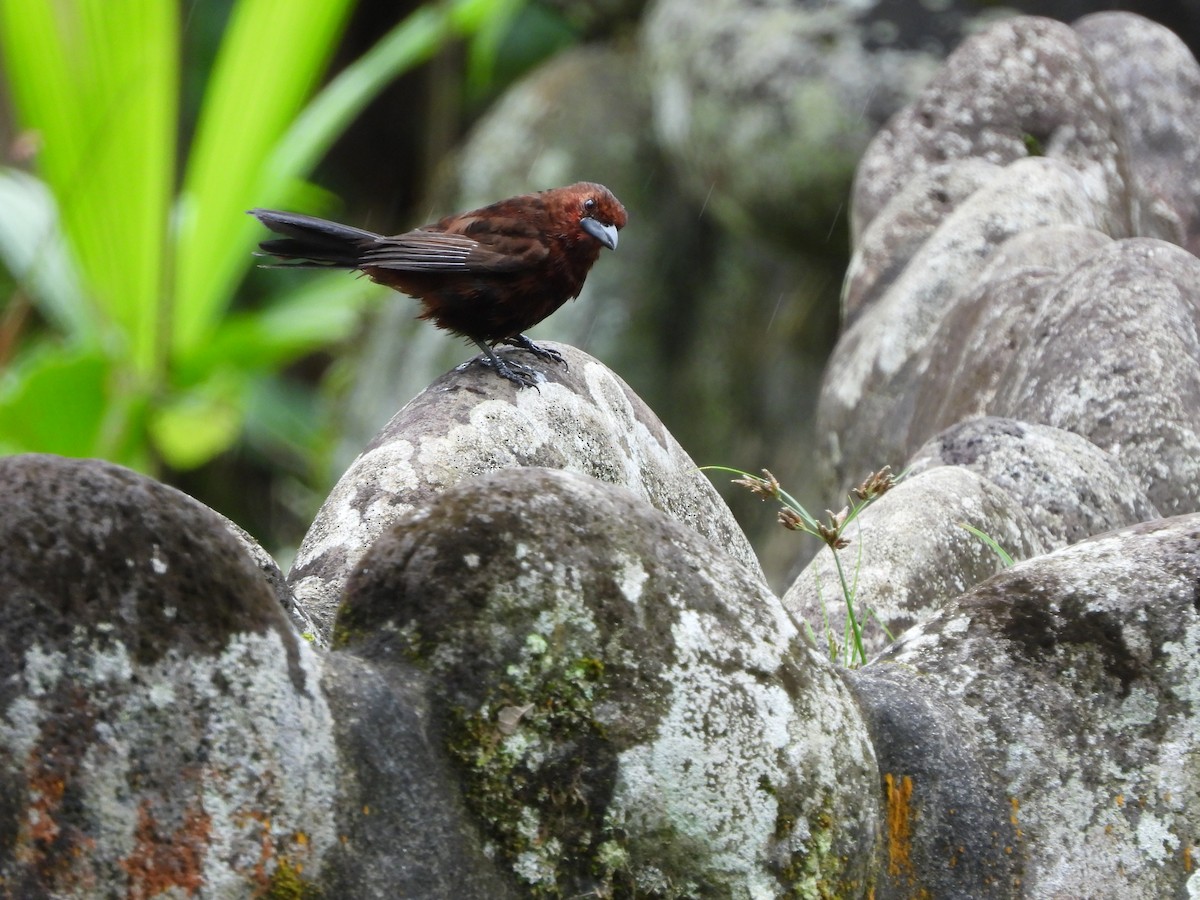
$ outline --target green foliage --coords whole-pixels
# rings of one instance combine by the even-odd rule
[[[987,547],[993,551],[1000,560],[1003,567],[1008,568],[1014,565],[1014,561],[1010,554],[991,536],[974,526],[968,523],[958,523],[960,527],[964,529],[982,541]]]
[[[864,665],[867,661],[862,635],[865,617],[857,607],[857,574],[861,561],[861,548],[853,579],[848,579],[840,553],[851,544],[846,534],[850,526],[864,509],[892,488],[905,475],[893,476],[889,465],[869,474],[860,485],[850,491],[847,506],[837,513],[827,510],[825,523],[816,519],[791,495],[782,489],[777,479],[765,468],[761,477],[738,469],[721,466],[708,466],[703,469],[734,473],[742,477],[732,481],[765,500],[773,500],[780,504],[778,515],[779,523],[790,530],[802,532],[818,538],[827,545],[832,553],[847,614],[845,635],[841,646],[845,648],[845,664],[851,666]],[[824,627],[831,658],[836,660],[842,655],[827,618]],[[804,622],[806,633],[815,645],[819,643],[811,626]],[[869,609],[868,613],[891,639],[886,627]]]
[[[276,0],[237,0],[206,83],[190,146],[178,147],[178,136],[193,129],[180,121],[181,45],[180,5],[164,0],[0,0],[0,52],[18,122],[35,149],[36,176],[0,167],[0,260],[17,285],[3,317],[19,340],[0,340],[0,452],[38,451],[103,457],[146,470],[163,463],[178,471],[202,465],[234,444],[263,409],[264,397],[292,404],[291,414],[264,415],[291,439],[308,432],[294,425],[312,404],[278,389],[278,374],[288,363],[349,336],[373,288],[367,281],[331,274],[309,278],[302,289],[230,312],[260,228],[244,211],[253,206],[295,207],[314,190],[303,181],[350,120],[395,76],[424,61],[450,39],[467,39],[472,70],[480,80],[494,67],[499,37],[525,0],[449,0],[422,6],[313,96],[352,7],[351,0],[292,0],[283,14]],[[9,315],[26,307],[38,316]]]

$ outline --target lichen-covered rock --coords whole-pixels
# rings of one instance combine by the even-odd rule
[[[0,597],[7,621],[0,638],[0,878],[7,897],[190,896],[209,898],[259,895],[281,886],[303,887],[336,837],[332,806],[337,781],[330,715],[318,681],[314,655],[290,626],[272,588],[219,517],[189,497],[125,469],[104,462],[33,455],[0,459]]]
[[[1098,69],[1126,130],[1133,187],[1140,202],[1139,233],[1176,243],[1195,254],[1200,254],[1200,66],[1182,40],[1165,27],[1133,13],[1109,12],[1087,16],[1074,23]]]
[[[1200,518],[1194,515],[1134,526],[1022,563],[977,587],[912,630],[852,679],[869,718],[888,795],[887,864],[876,896],[1080,897],[1140,900],[1186,895],[1195,885],[1194,845],[1200,824],[1200,713],[1196,689],[1200,682]]]
[[[953,44],[957,26],[932,13],[902,24],[873,5],[843,2],[815,4],[779,1],[752,4],[731,0],[658,0],[649,10],[640,36],[653,92],[655,133],[694,199],[705,203],[726,227],[788,246],[799,236],[824,240],[841,210],[854,165],[876,129],[920,88],[934,71],[942,52],[930,46],[941,38]]]
[[[1112,242],[1100,232],[1077,225],[1034,227],[1005,241],[963,294],[950,307],[919,354],[920,377],[912,385],[912,416],[905,424],[904,448],[911,452],[930,436],[957,423],[990,413],[995,407],[996,392],[1006,384],[1016,358],[1027,352],[1032,335],[1037,333],[1046,308],[1057,302],[1057,292],[1080,264]]]
[[[852,233],[857,240],[879,212],[915,175],[951,160],[976,159],[1002,166],[1030,156],[1044,156],[1061,161],[1077,173],[1083,190],[1104,213],[1099,229],[1115,238],[1131,235],[1134,227],[1127,149],[1122,142],[1122,125],[1095,64],[1078,34],[1065,24],[1039,17],[1020,17],[1002,22],[967,40],[955,50],[919,97],[890,120],[872,141],[857,170],[852,207]]]
[[[1076,268],[1049,300],[1031,327],[1019,353],[1014,357],[989,413],[1051,425],[1080,434],[1118,459],[1161,513],[1165,515],[1200,510],[1200,259],[1174,245],[1153,239],[1134,239],[1107,244]]]
[[[855,618],[861,622],[864,649],[871,655],[890,644],[890,637],[922,621],[968,589],[1001,570],[1003,561],[986,543],[962,526],[970,525],[992,538],[1012,557],[1022,559],[1046,551],[1017,498],[963,467],[940,467],[905,479],[861,512],[847,534],[850,545],[839,552],[844,574],[854,589]],[[845,645],[846,607],[841,581],[831,550],[825,546],[793,583],[782,600],[791,615],[809,624],[820,644],[835,644],[840,658],[850,663],[852,646]]]
[[[346,652],[332,651],[323,659],[322,684],[335,718],[335,732],[345,788],[338,802],[339,841],[325,856],[319,885],[322,897],[388,900],[402,896],[427,900],[502,900],[519,895],[485,855],[477,826],[465,808],[430,709],[429,676],[410,663],[393,659],[379,666]]]
[[[932,434],[909,435],[918,389],[935,354],[949,351],[936,339],[943,321],[983,277],[988,262],[1008,240],[1026,231],[1049,225],[1073,225],[1098,230],[1105,214],[1076,171],[1056,160],[1038,157],[1019,160],[1003,168],[944,217],[898,275],[842,336],[827,367],[820,401],[818,433],[827,435],[826,464],[833,466],[843,486],[883,464],[897,465]]]
[[[446,375],[398,412],[347,471],[324,504],[298,552],[288,579],[299,601],[326,638],[348,576],[368,547],[400,517],[456,483],[500,468],[535,466],[569,469],[629,488],[653,505],[724,547],[729,554],[761,577],[752,548],[715,490],[650,410],[611,371],[587,355],[567,345],[552,345],[562,352],[568,364],[536,363],[548,380],[534,388],[517,388],[476,362]]]
[[[922,447],[909,463],[908,471],[914,475],[937,466],[959,466],[976,473],[1009,494],[1023,510],[1040,544],[1052,551],[1097,534],[1160,517],[1144,491],[1116,458],[1078,435],[1057,428],[995,417],[968,420],[944,431]]]
[[[491,856],[525,893],[749,897],[865,895],[870,886],[878,812],[878,775],[854,703],[831,664],[806,646],[780,604],[752,573],[707,540],[623,489],[571,472],[526,468],[494,472],[447,489],[387,532],[358,564],[336,624],[338,650],[380,667],[416,663],[429,674],[433,717]]]

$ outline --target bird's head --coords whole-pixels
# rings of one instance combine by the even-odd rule
[[[627,214],[622,204],[605,186],[594,183],[581,182],[566,189],[574,201],[579,218],[579,225],[585,233],[605,247],[615,250],[618,242],[618,232],[627,223]]]

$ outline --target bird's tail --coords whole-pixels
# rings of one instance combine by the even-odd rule
[[[363,253],[378,241],[379,235],[368,231],[301,214],[254,208],[250,212],[272,231],[285,237],[262,241],[259,246],[262,252],[281,259],[297,261],[291,265],[306,267],[357,268]]]

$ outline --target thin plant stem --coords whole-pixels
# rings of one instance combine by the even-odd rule
[[[847,583],[844,570],[840,558],[840,554],[831,548],[846,604],[848,619],[851,628],[854,644],[854,648],[860,665],[866,663],[866,656],[862,641],[861,627],[855,615],[853,604],[853,596]]]

